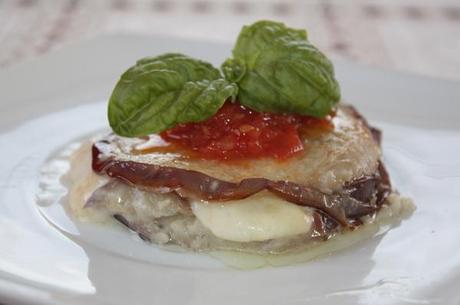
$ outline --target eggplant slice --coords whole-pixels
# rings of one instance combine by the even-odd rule
[[[338,233],[355,229],[363,224],[363,219],[373,217],[385,203],[391,191],[390,179],[380,158],[380,147],[381,131],[371,127],[355,109],[349,106],[340,106],[333,120],[334,129],[328,132],[313,132],[300,135],[306,149],[295,157],[282,162],[270,159],[262,159],[229,163],[209,160],[192,159],[183,154],[148,150],[144,153],[139,153],[151,143],[160,143],[161,139],[154,135],[147,139],[133,139],[109,135],[93,143],[90,155],[88,145],[78,151],[72,162],[76,167],[90,160],[93,171],[87,173],[89,180],[79,176],[80,181],[96,181],[95,176],[106,180],[95,183],[84,182],[85,187],[75,188],[80,192],[85,189],[85,196],[74,195],[71,205],[76,214],[89,215],[96,212],[113,218],[138,234],[144,240],[159,244],[175,244],[198,251],[209,250],[234,250],[259,253],[282,253],[301,248],[312,241],[325,240]],[[221,204],[227,201],[242,200],[263,191],[299,206],[312,216],[313,224],[309,233],[260,241],[242,242],[227,240],[215,236],[194,214],[190,206],[191,200],[204,200]],[[85,200],[84,205],[75,202]]]

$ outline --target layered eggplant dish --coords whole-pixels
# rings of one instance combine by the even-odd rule
[[[378,226],[382,223],[397,223],[414,209],[412,202],[395,192],[381,155],[382,132],[370,126],[354,106],[341,102],[340,90],[330,60],[309,42],[305,31],[290,28],[279,22],[260,21],[242,28],[230,57],[218,68],[207,62],[178,53],[169,53],[140,59],[122,75],[115,87],[108,103],[108,119],[112,132],[84,142],[71,156],[69,204],[72,214],[81,221],[100,222],[113,221],[136,233],[144,241],[159,245],[174,245],[192,251],[233,251],[267,255],[276,255],[306,251],[370,226]]]

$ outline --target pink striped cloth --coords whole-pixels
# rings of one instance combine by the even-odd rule
[[[104,33],[119,32],[171,35],[180,37],[206,39],[233,42],[242,25],[262,18],[280,20],[294,27],[307,28],[310,39],[332,58],[348,58],[371,65],[443,78],[460,79],[460,2],[453,0],[389,0],[385,1],[357,0],[342,1],[312,0],[144,0],[133,1],[121,0],[0,0],[0,68],[72,43]]]

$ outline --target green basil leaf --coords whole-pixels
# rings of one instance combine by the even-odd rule
[[[322,117],[328,114],[336,103],[340,100],[340,88],[334,76],[333,65],[324,54],[308,42],[306,31],[288,28],[282,23],[267,21],[260,21],[248,26],[243,27],[233,51],[233,57],[224,62],[222,70],[227,80],[238,83],[239,89],[238,96],[240,103],[260,112],[293,113]]]
[[[235,99],[238,89],[236,85],[222,78],[220,72],[210,64],[181,54],[172,53],[159,56],[141,59],[123,74],[114,89],[109,102],[108,111],[109,122],[114,132],[120,135],[129,137],[142,136],[163,131],[181,123],[194,122],[205,120],[215,114],[227,99]]]

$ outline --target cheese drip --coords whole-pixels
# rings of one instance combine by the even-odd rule
[[[241,242],[261,241],[278,238],[282,238],[299,234],[305,234],[310,231],[313,223],[313,218],[307,209],[303,208],[275,196],[265,191],[241,200],[229,201],[222,203],[211,203],[203,201],[192,201],[192,210],[195,215],[205,227],[209,229],[215,236],[227,240]]]

